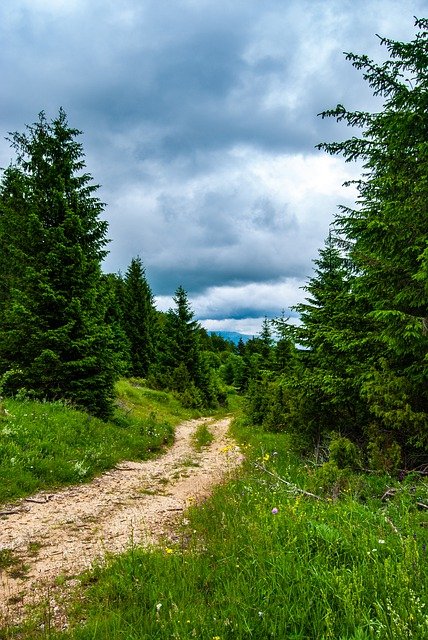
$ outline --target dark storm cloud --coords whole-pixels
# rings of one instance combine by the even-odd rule
[[[120,0],[4,0],[0,5],[0,72],[2,79],[0,127],[4,135],[34,121],[43,108],[51,118],[63,105],[72,125],[82,129],[88,169],[101,185],[100,198],[107,203],[105,215],[110,224],[111,251],[104,268],[124,271],[132,256],[141,254],[155,294],[170,295],[179,283],[189,291],[201,317],[212,318],[264,315],[261,306],[272,314],[303,296],[299,287],[311,271],[311,261],[322,244],[338,202],[353,202],[340,185],[358,170],[313,150],[317,142],[349,136],[342,126],[317,118],[317,113],[340,102],[354,109],[377,107],[359,73],[345,61],[342,52],[349,49],[383,59],[387,53],[380,48],[375,33],[405,40],[413,35],[413,14],[423,16],[426,1],[386,0],[287,0]],[[12,154],[3,140],[0,144],[0,166],[7,165]]]

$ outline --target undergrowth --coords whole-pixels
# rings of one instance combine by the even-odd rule
[[[233,481],[218,488],[210,500],[192,508],[184,515],[176,543],[166,541],[159,547],[148,550],[134,548],[81,578],[86,597],[76,598],[71,615],[72,629],[59,634],[27,630],[27,638],[48,637],[75,640],[161,640],[166,639],[187,640],[278,639],[386,640],[423,639],[428,638],[427,567],[428,522],[425,511],[417,505],[428,503],[427,483],[414,476],[401,483],[388,476],[370,476],[348,471],[339,488],[314,465],[304,464],[291,454],[287,436],[234,427],[248,461]]]

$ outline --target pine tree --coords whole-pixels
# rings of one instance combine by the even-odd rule
[[[308,295],[305,302],[294,307],[300,314],[302,325],[295,330],[296,341],[307,349],[305,358],[306,370],[303,376],[302,390],[306,398],[307,409],[313,407],[319,417],[316,422],[320,433],[333,428],[355,436],[360,436],[365,422],[364,412],[360,396],[361,377],[378,352],[373,334],[373,322],[367,315],[372,309],[363,295],[357,295],[354,288],[356,279],[348,260],[343,254],[331,233],[319,253],[319,258],[314,261],[316,266],[315,273],[304,288]]]
[[[157,327],[156,314],[153,295],[146,278],[144,267],[140,256],[132,259],[124,278],[123,297],[123,325],[130,344],[131,375],[139,377],[147,377],[150,367],[155,362]]]
[[[210,356],[203,354],[200,343],[201,331],[199,323],[194,319],[194,313],[190,305],[187,294],[183,287],[179,285],[174,296],[175,307],[169,310],[165,317],[162,327],[158,350],[158,364],[153,370],[152,381],[155,385],[174,390],[180,393],[182,402],[187,406],[198,407],[217,406],[219,399],[223,401],[219,387],[219,383],[210,365]]]
[[[38,120],[23,133],[11,133],[10,142],[17,155],[16,161],[5,170],[0,188],[0,248],[7,248],[7,267],[1,276],[0,361],[1,373],[7,372],[7,390],[14,392],[21,388],[31,391],[37,398],[65,398],[99,416],[106,417],[111,411],[116,364],[110,328],[105,323],[106,304],[100,265],[105,254],[107,223],[99,218],[104,206],[95,195],[97,187],[88,173],[81,173],[85,166],[82,145],[74,139],[81,133],[69,127],[65,112],[61,109],[58,116],[49,123],[42,112]]]
[[[163,343],[162,366],[172,372],[179,367],[184,367],[190,379],[198,386],[200,381],[201,369],[201,361],[198,334],[199,325],[195,319],[188,298],[187,293],[181,285],[177,289],[173,298],[176,307],[168,311],[163,332]]]
[[[350,245],[350,255],[359,276],[355,287],[366,296],[372,308],[372,315],[377,322],[377,331],[384,344],[384,358],[367,373],[366,385],[362,390],[375,420],[381,428],[392,429],[394,424],[401,438],[421,446],[428,446],[428,370],[426,364],[428,345],[427,325],[428,309],[427,261],[428,255],[428,70],[428,19],[416,20],[416,27],[420,30],[413,41],[404,43],[382,38],[380,43],[388,49],[389,59],[379,66],[366,56],[346,55],[354,67],[362,71],[374,94],[384,97],[383,109],[376,113],[349,111],[341,105],[322,114],[361,129],[361,134],[343,142],[319,145],[332,154],[342,154],[348,162],[357,158],[364,162],[364,172],[357,184],[359,196],[355,209],[343,208],[336,223]]]
[[[276,337],[273,360],[273,366],[276,372],[280,374],[290,374],[294,369],[297,363],[297,350],[295,344],[295,327],[290,324],[283,310],[281,316],[270,320]]]

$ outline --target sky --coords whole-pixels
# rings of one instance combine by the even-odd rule
[[[263,319],[286,314],[296,321],[292,306],[304,299],[304,284],[313,273],[313,265],[340,204],[352,205],[357,193],[342,183],[359,175],[360,167],[315,149],[319,142],[345,139],[356,133],[316,114],[340,103],[352,110],[378,110],[381,106],[356,69],[346,60],[343,52],[363,53],[380,62],[388,57],[376,34],[399,40],[411,40],[415,33],[413,16],[427,17],[427,0],[0,0],[0,75],[2,82],[0,105],[0,167],[6,167],[15,156],[5,136],[36,121],[42,109],[51,120],[63,106],[70,124],[83,132],[79,139],[85,151],[86,168],[100,187],[96,195],[106,204],[103,216],[109,222],[109,253],[102,268],[107,272],[125,272],[132,258],[140,255],[159,310],[173,306],[172,296],[179,285],[184,286],[196,316],[207,330],[233,330],[252,335],[258,334]]]

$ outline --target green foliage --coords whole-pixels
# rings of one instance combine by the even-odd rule
[[[360,453],[355,444],[347,438],[336,434],[331,440],[329,448],[329,460],[336,465],[339,469],[343,469],[347,468],[352,469],[357,469],[361,466]]]
[[[194,434],[193,443],[196,449],[200,450],[204,447],[208,446],[214,441],[214,437],[207,424],[204,422],[198,426]]]
[[[376,468],[392,469],[397,467],[399,453],[408,461],[415,459],[415,448],[428,452],[428,336],[426,319],[428,302],[427,272],[428,238],[427,223],[428,181],[426,104],[428,91],[427,62],[428,20],[416,20],[419,32],[411,43],[381,39],[391,58],[380,66],[364,56],[346,54],[351,63],[362,72],[375,94],[384,97],[383,109],[375,113],[347,111],[342,105],[321,114],[344,122],[361,133],[342,142],[318,145],[331,154],[342,154],[346,160],[362,159],[364,170],[361,179],[354,182],[359,193],[354,210],[342,206],[335,222],[335,232],[330,234],[315,263],[315,273],[305,286],[306,300],[294,308],[300,313],[302,325],[291,328],[284,317],[273,322],[279,339],[266,357],[269,334],[265,322],[262,336],[240,348],[245,365],[241,388],[250,392],[246,407],[249,421],[271,430],[284,429],[293,434],[298,449],[306,450],[316,446],[333,430],[361,445],[369,445],[369,456]],[[305,349],[296,351],[293,342]]]
[[[175,308],[168,311],[161,326],[158,347],[157,362],[152,368],[147,381],[156,388],[164,388],[177,392],[183,405],[190,408],[216,407],[226,401],[226,394],[225,390],[221,385],[215,369],[220,366],[220,361],[209,352],[204,352],[201,347],[201,340],[206,342],[206,338],[198,323],[194,319],[194,314],[189,303],[186,291],[180,286],[177,290],[174,298]]]
[[[48,122],[43,112],[36,123],[28,127],[26,133],[12,133],[10,141],[17,155],[16,162],[5,170],[0,187],[0,247],[3,252],[0,260],[2,269],[0,292],[0,372],[13,371],[4,390],[14,394],[22,387],[40,398],[64,398],[100,417],[111,415],[114,384],[118,368],[111,328],[105,321],[106,307],[100,264],[105,254],[107,223],[98,219],[104,205],[94,196],[98,186],[91,184],[91,175],[82,172],[84,166],[82,145],[75,140],[80,131],[69,127],[64,111],[60,110],[58,117]]]
[[[365,298],[378,348],[369,345],[369,358],[363,358],[363,376],[360,380],[359,392],[371,415],[366,424],[376,422],[381,430],[399,429],[401,441],[407,446],[427,449],[427,429],[428,395],[426,356],[428,349],[428,336],[426,330],[426,313],[428,298],[426,261],[428,238],[427,224],[428,180],[428,133],[426,113],[428,78],[426,71],[428,60],[428,19],[418,19],[415,24],[419,31],[413,41],[404,43],[382,38],[380,43],[388,49],[389,59],[380,66],[364,55],[346,54],[354,67],[362,71],[374,94],[384,98],[383,108],[375,113],[349,111],[341,105],[323,113],[323,117],[333,117],[351,127],[360,129],[360,134],[342,142],[318,145],[332,154],[342,154],[347,161],[358,159],[364,162],[364,174],[356,183],[358,198],[355,209],[343,208],[335,223],[345,241],[356,276],[353,287],[356,296]],[[357,342],[364,347],[364,335]]]
[[[378,434],[369,441],[367,448],[369,463],[371,469],[392,473],[396,472],[400,464],[402,456],[402,451],[400,445],[396,442],[390,439],[383,434]]]
[[[121,375],[125,375],[129,374],[131,354],[130,353],[131,349],[129,341],[124,328],[124,283],[121,274],[109,274],[103,274],[104,292],[107,307],[106,310],[105,319],[109,326],[113,336],[113,342],[118,365],[118,370]]]

